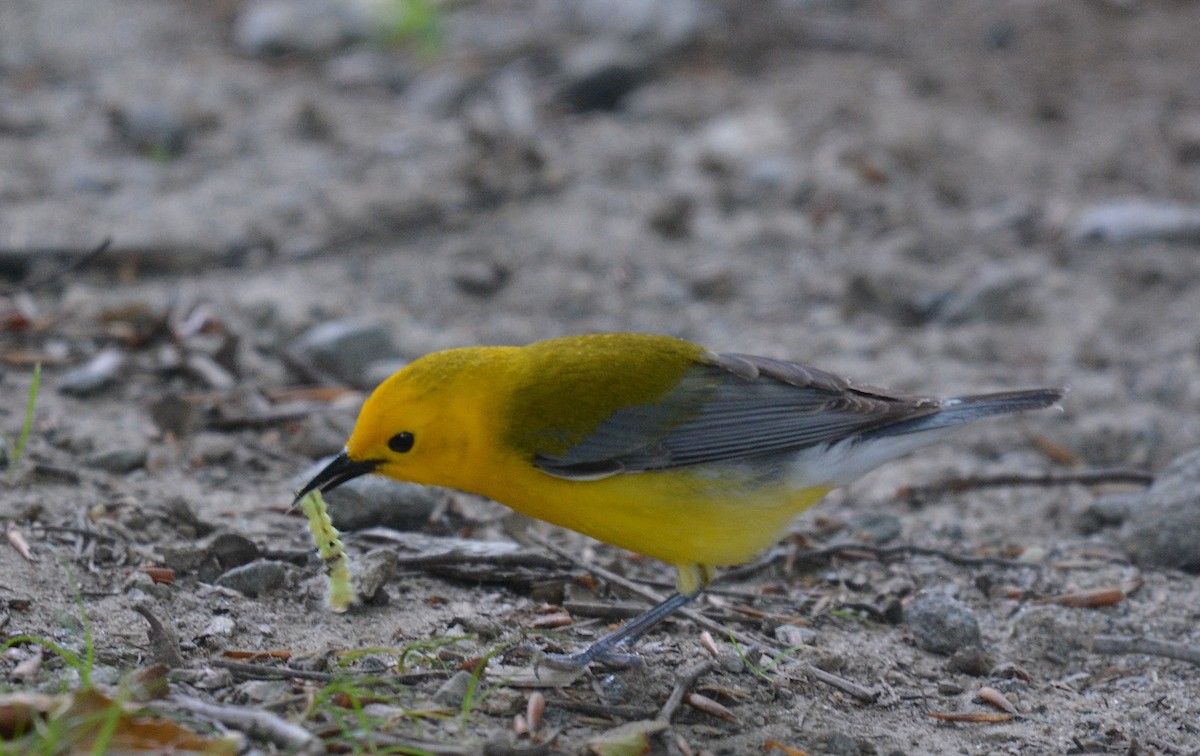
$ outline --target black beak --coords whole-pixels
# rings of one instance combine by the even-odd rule
[[[324,493],[351,479],[373,472],[382,462],[378,460],[352,461],[345,450],[338,455],[297,493],[294,501],[294,505],[313,490],[318,490]]]

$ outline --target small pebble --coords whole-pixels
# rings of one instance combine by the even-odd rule
[[[236,624],[233,618],[227,615],[217,615],[212,617],[204,629],[195,636],[199,639],[210,638],[225,638],[232,637],[236,628]]]
[[[175,394],[168,394],[152,401],[147,408],[151,418],[155,424],[162,432],[171,434],[178,438],[186,436],[196,429],[202,422],[196,405]]]
[[[466,670],[460,670],[442,684],[432,697],[436,703],[455,709],[460,708],[465,700],[473,680],[473,674]]]
[[[1120,525],[1130,517],[1143,500],[1145,492],[1113,494],[1100,497],[1087,506],[1076,518],[1075,527],[1081,534],[1088,535],[1096,533],[1106,528]]]
[[[383,325],[370,320],[350,319],[323,323],[312,328],[292,343],[291,350],[297,358],[311,360],[316,366],[349,385],[368,389],[374,387],[365,383],[364,376],[370,364],[379,360],[396,357],[397,353],[387,330]]]
[[[260,703],[271,701],[277,701],[283,698],[290,692],[291,682],[287,680],[251,680],[237,685],[235,689],[235,694],[249,702]]]
[[[884,544],[894,540],[902,534],[902,525],[899,518],[889,513],[876,511],[857,516],[850,520],[849,527],[854,534],[870,543],[877,544]]]
[[[949,655],[963,648],[981,645],[981,635],[978,622],[973,612],[956,599],[938,590],[923,590],[907,607],[904,615],[917,646],[922,649],[934,653]]]
[[[601,40],[575,48],[563,65],[564,80],[556,96],[557,100],[573,111],[577,112],[618,110],[626,96],[648,78],[650,60],[634,48],[607,40]]]
[[[774,635],[776,640],[788,647],[793,647],[805,645],[813,645],[817,638],[817,633],[813,629],[790,624],[783,624],[775,628]]]
[[[258,558],[259,550],[256,544],[246,537],[233,533],[223,533],[216,536],[208,545],[207,556],[214,561],[221,569],[226,570],[248,564]]]
[[[194,466],[222,464],[232,460],[237,449],[238,441],[233,437],[223,434],[206,432],[195,435],[190,441],[188,448],[188,458]]]
[[[131,448],[129,449],[116,449],[92,454],[85,457],[81,462],[84,466],[116,474],[127,474],[145,466],[148,454],[146,448]]]
[[[173,158],[181,156],[186,150],[193,127],[187,117],[163,105],[152,104],[125,108],[113,108],[108,113],[110,128],[119,141],[129,149],[151,158]]]
[[[381,603],[379,599],[384,586],[394,578],[398,570],[399,560],[395,551],[391,549],[375,549],[353,560],[351,581],[356,596],[365,603],[372,604]]]
[[[960,648],[951,656],[947,666],[951,671],[964,673],[976,677],[985,677],[994,666],[995,660],[979,646],[972,645]]]
[[[455,286],[461,291],[472,296],[483,298],[489,297],[499,292],[508,283],[511,273],[508,267],[494,260],[478,259],[465,259],[456,263],[455,268],[451,275]]]
[[[1195,574],[1200,572],[1200,506],[1200,448],[1180,456],[1165,470],[1156,476],[1155,484],[1146,491],[1129,495],[1129,516],[1121,532],[1120,541],[1139,565],[1179,569]]]
[[[256,597],[274,591],[284,584],[286,577],[286,568],[279,562],[263,560],[258,561],[229,570],[217,579],[217,585],[235,590],[249,597]]]
[[[235,20],[233,34],[236,44],[243,52],[260,57],[275,57],[285,55],[317,57],[334,53],[346,46],[369,38],[374,23],[369,4],[334,0],[253,0],[242,5]]]

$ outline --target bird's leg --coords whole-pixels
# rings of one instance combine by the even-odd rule
[[[602,637],[583,650],[572,654],[546,654],[542,661],[548,666],[566,669],[576,669],[586,666],[594,661],[609,662],[622,666],[631,666],[639,662],[637,655],[617,653],[615,648],[635,640],[680,608],[695,598],[699,591],[689,594],[675,593],[651,609],[629,621],[616,630]]]

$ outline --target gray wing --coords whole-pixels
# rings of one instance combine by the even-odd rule
[[[695,364],[669,395],[654,403],[624,408],[613,413],[590,435],[561,455],[537,454],[533,463],[548,474],[575,479],[592,479],[614,474],[735,460],[836,443],[856,435],[938,412],[940,404],[935,398],[898,396],[853,385],[833,374],[785,361],[736,354],[710,355],[708,361]]]

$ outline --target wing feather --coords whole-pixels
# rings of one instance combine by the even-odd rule
[[[664,399],[650,404],[625,407],[611,414],[591,434],[561,454],[536,454],[533,463],[545,472],[562,477],[588,479],[615,474],[736,460],[833,444],[874,429],[937,412],[941,404],[932,398],[895,395],[864,387],[856,387],[836,375],[790,362],[745,355],[706,354]]]

